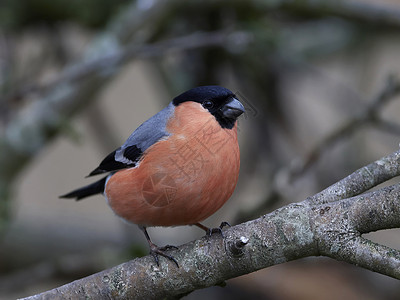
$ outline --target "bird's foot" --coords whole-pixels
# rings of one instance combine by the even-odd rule
[[[143,232],[148,242],[150,250],[150,254],[154,257],[157,266],[159,266],[159,260],[158,256],[160,255],[174,262],[177,266],[179,269],[179,266],[177,262],[172,256],[165,253],[164,251],[171,249],[179,249],[175,246],[171,245],[167,245],[163,247],[159,247],[151,241],[151,240],[145,226],[141,225],[139,225],[139,229]]]
[[[209,228],[199,223],[192,224],[206,231],[206,235],[209,236],[210,236],[214,233],[220,233],[222,237],[224,237],[222,229],[226,226],[232,227],[231,226],[228,222],[222,222],[219,227],[215,228]]]
[[[214,233],[220,233],[222,237],[224,237],[223,230],[222,232],[223,227],[227,227],[225,226],[231,227],[231,226],[227,221],[226,223],[225,221],[221,223],[219,227],[215,228],[208,228],[208,230],[206,232],[207,235],[210,236]]]
[[[173,256],[169,255],[163,251],[166,251],[170,249],[179,249],[175,246],[171,245],[167,245],[163,247],[159,247],[156,245],[152,243],[150,245],[150,253],[153,257],[158,267],[159,265],[159,259],[158,257],[159,255],[164,257],[170,260],[175,263],[178,268],[179,268],[179,264],[178,263]]]

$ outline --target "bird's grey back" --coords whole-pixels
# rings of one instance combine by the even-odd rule
[[[115,159],[123,163],[127,163],[128,158],[124,157],[124,150],[129,147],[134,145],[138,148],[143,152],[152,145],[161,139],[171,134],[166,130],[167,123],[170,118],[174,112],[174,106],[171,101],[168,106],[147,120],[142,124],[131,134],[123,145],[117,150],[115,155]]]

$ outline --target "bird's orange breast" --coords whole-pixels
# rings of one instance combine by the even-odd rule
[[[147,149],[142,159],[137,167],[119,171],[110,177],[106,185],[105,194],[110,206],[116,214],[133,223],[148,226],[171,226],[193,224],[201,221],[213,214],[217,210],[229,199],[233,192],[237,183],[240,165],[239,150],[237,139],[237,125],[232,129],[222,129],[215,118],[198,103],[190,102],[185,102],[176,107],[174,115],[167,125],[167,131],[172,134],[166,139],[158,142]]]

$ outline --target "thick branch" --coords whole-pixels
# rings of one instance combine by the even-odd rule
[[[232,227],[224,232],[225,239],[215,234],[210,238],[206,237],[179,247],[178,251],[170,251],[180,264],[179,268],[169,261],[162,260],[159,269],[151,256],[136,259],[105,271],[77,281],[40,295],[34,296],[27,299],[63,299],[77,296],[90,299],[98,298],[129,299],[139,298],[144,299],[170,299],[186,294],[194,290],[219,284],[227,279],[239,276],[269,266],[299,258],[317,254],[312,232],[308,220],[306,206],[296,205],[283,208],[273,213],[258,219]]]
[[[375,178],[391,178],[398,175],[393,165],[399,166],[399,151],[362,169],[368,170],[373,166],[378,168],[377,172],[367,171],[362,178],[359,170],[342,181],[341,185],[347,192],[339,193],[333,188],[329,188],[319,195],[315,204],[309,199],[299,203],[288,205],[262,217],[224,230],[224,239],[219,235],[203,238],[181,246],[171,253],[180,264],[179,269],[172,262],[163,259],[157,268],[151,256],[136,259],[113,268],[44,293],[25,299],[63,299],[80,297],[90,299],[102,297],[115,299],[138,298],[152,299],[167,298],[174,298],[187,294],[194,290],[219,284],[226,280],[270,266],[309,256],[322,255],[341,260],[400,279],[400,251],[373,243],[361,237],[362,233],[388,228],[400,227],[400,184],[351,198],[332,200],[354,192],[347,191],[357,181],[377,182]],[[361,186],[370,186],[369,182]]]
[[[312,208],[320,213],[316,215],[315,223],[316,225],[315,231],[318,242],[320,254],[351,263],[367,269],[400,279],[400,251],[381,245],[372,242],[362,237],[361,234],[383,229],[400,228],[400,184],[398,184],[355,197],[325,204]]]
[[[376,272],[390,276],[399,279],[400,277],[400,251],[392,249],[386,246],[375,243],[365,238],[359,237],[349,242],[349,246],[350,244],[357,251],[353,252],[344,253],[349,255],[346,255],[341,258],[333,255],[330,257],[350,262],[356,262],[357,266]]]

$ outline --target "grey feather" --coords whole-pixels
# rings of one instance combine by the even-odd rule
[[[129,137],[126,141],[120,148],[116,150],[115,156],[115,160],[122,163],[127,164],[134,164],[135,162],[131,160],[124,156],[125,149],[131,146],[135,146],[143,152],[152,145],[161,139],[170,135],[166,128],[168,121],[173,114],[175,106],[171,102],[169,105],[149,119],[139,126]]]

